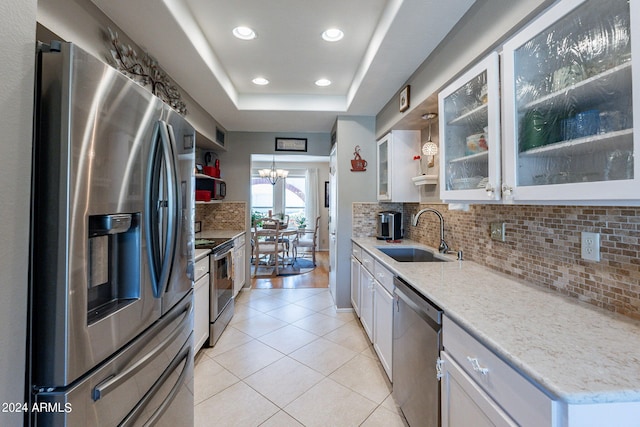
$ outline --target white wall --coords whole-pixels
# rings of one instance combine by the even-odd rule
[[[351,308],[350,295],[350,264],[352,225],[352,206],[354,202],[368,202],[376,200],[376,161],[375,119],[371,117],[350,117],[338,117],[336,129],[337,139],[337,184],[338,188],[337,201],[337,241],[336,292],[334,296],[337,308],[341,309]],[[369,163],[365,172],[351,172],[351,161],[354,157],[355,145],[360,146],[360,156]]]
[[[221,165],[221,176],[227,183],[227,199],[233,201],[250,201],[250,180],[251,154],[275,154],[324,156],[328,156],[330,152],[330,133],[294,133],[248,132],[228,132],[226,141],[227,152],[218,153]],[[275,152],[275,137],[294,138],[307,138],[307,152],[294,153],[290,152]]]
[[[0,165],[0,233],[1,237],[0,246],[0,403],[25,402],[25,372],[28,266],[29,253],[28,249],[29,231],[31,161],[35,38],[36,0],[3,0],[0,4],[0,38],[3,42],[0,66],[0,129],[2,129]],[[23,414],[0,412],[0,426],[22,426]]]

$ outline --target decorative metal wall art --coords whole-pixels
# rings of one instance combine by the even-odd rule
[[[177,111],[183,116],[187,115],[187,111],[186,104],[182,101],[180,92],[172,82],[168,76],[159,66],[157,61],[146,52],[140,57],[134,49],[129,45],[125,45],[121,43],[118,37],[118,33],[108,28],[109,35],[112,47],[110,50],[111,56],[117,68],[126,75],[144,87],[151,85],[151,92]]]

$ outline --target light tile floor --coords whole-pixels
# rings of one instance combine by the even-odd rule
[[[305,289],[257,289],[241,292],[236,301],[234,317],[214,348],[200,350],[195,361],[195,427],[214,426],[280,426],[379,426],[390,427],[407,425],[391,397],[391,385],[358,320],[353,313],[337,313],[328,289],[309,288]]]

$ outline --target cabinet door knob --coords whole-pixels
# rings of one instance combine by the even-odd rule
[[[495,195],[495,189],[491,184],[487,183],[485,187],[485,190],[489,199],[494,199]]]
[[[513,198],[513,188],[510,186],[506,184],[502,184],[502,194],[505,199],[510,200]]]

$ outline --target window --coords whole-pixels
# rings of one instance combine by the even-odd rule
[[[261,178],[258,176],[252,176],[251,195],[252,211],[256,211],[265,216],[267,216],[269,210],[274,211],[274,186],[265,178]]]
[[[285,214],[289,215],[290,220],[295,224],[298,219],[305,216],[306,180],[304,176],[297,176],[291,177],[291,176],[286,179],[285,188],[285,195],[284,199],[285,203]]]
[[[305,216],[306,182],[306,177],[299,174],[290,173],[284,182],[278,181],[274,186],[265,178],[260,178],[257,174],[252,176],[251,185],[251,206],[252,212],[256,212],[263,216],[267,216],[270,210],[273,215],[283,213],[289,215],[290,225],[295,225],[297,220]]]

